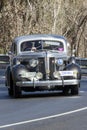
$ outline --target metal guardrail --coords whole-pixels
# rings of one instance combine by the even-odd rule
[[[80,58],[76,57],[76,62],[81,66],[87,66],[87,58]]]
[[[87,75],[87,58],[80,58],[76,57],[76,63],[80,65],[81,69],[82,75]]]
[[[4,54],[0,54],[0,63],[3,62],[9,62],[9,56]]]
[[[4,54],[0,54],[0,69],[5,69],[6,67],[9,63],[9,56]]]

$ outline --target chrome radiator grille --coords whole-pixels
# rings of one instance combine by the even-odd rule
[[[51,57],[49,58],[45,59],[47,58],[39,58],[39,67],[38,65],[39,69],[40,70],[38,71],[43,73],[43,79],[48,80],[46,79],[53,80],[54,78],[53,73],[56,69],[55,60],[55,58]]]
[[[46,79],[46,75],[45,64],[45,58],[38,58],[39,62],[38,67],[38,71],[42,73],[43,75],[43,79]]]

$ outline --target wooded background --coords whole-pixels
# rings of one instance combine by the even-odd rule
[[[46,34],[55,34],[62,35],[66,37],[70,44],[72,49],[76,49],[76,56],[83,57],[87,57],[87,0],[0,0],[0,53],[7,53],[14,37],[22,35],[31,34],[35,34],[39,33]]]

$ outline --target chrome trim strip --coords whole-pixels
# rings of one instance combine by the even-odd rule
[[[64,85],[76,85],[81,81],[79,80],[74,79],[70,80],[64,80],[64,81],[62,84],[62,80],[55,80],[49,81],[51,80],[43,81],[33,81],[35,82],[31,81],[20,81],[16,82],[16,85],[22,87],[24,87],[35,86],[33,87],[38,86],[55,86],[55,85],[59,86],[63,86],[63,84],[64,82]]]

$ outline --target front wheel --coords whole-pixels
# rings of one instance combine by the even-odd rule
[[[14,98],[18,98],[21,97],[21,88],[15,85],[15,82],[13,85],[13,94]]]
[[[71,94],[74,95],[78,95],[79,93],[79,85],[74,85],[76,86],[72,86],[71,89]]]
[[[67,96],[68,94],[69,96],[69,88],[70,90],[69,86],[64,86],[63,91],[63,95]]]
[[[8,92],[9,96],[13,96],[13,89],[12,88],[8,88]]]

